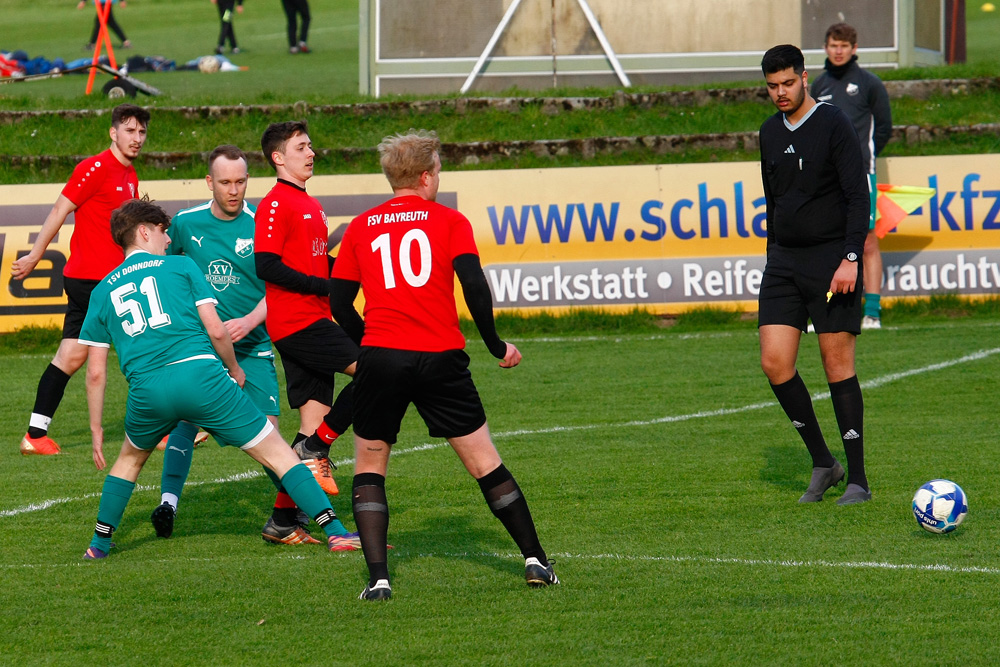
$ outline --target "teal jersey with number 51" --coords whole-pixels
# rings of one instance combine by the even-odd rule
[[[198,306],[207,303],[217,303],[202,272],[190,258],[182,256],[161,256],[142,251],[134,251],[94,288],[79,340],[83,344],[102,347],[115,346],[121,369],[128,381],[146,372],[161,369],[170,364],[197,358],[218,358],[198,313]]]

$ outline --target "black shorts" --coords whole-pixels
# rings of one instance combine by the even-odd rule
[[[320,320],[273,343],[280,356],[285,373],[286,391],[290,407],[296,410],[311,399],[328,406],[333,404],[334,379],[336,372],[342,372],[358,359],[359,348],[347,335],[340,326],[329,320]]]
[[[78,339],[89,307],[89,303],[92,291],[101,280],[78,279],[63,276],[64,289],[68,300],[67,310],[64,319],[62,339]]]
[[[801,248],[788,248],[773,244],[769,250],[759,294],[759,314],[758,325],[787,325],[805,331],[810,318],[817,333],[848,332],[859,335],[862,315],[863,271],[862,263],[858,261],[858,278],[853,293],[836,294],[827,302],[827,295],[833,275],[843,259],[843,241],[836,241],[821,245]]]
[[[486,423],[485,411],[469,370],[469,357],[462,349],[439,352],[422,352],[373,347],[363,347],[359,358],[354,387],[354,433],[364,439],[379,440],[392,444],[396,442],[402,419],[410,403],[414,404],[427,426],[430,437],[452,438],[471,434]]]

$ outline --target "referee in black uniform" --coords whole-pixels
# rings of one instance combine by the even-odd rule
[[[863,399],[855,368],[855,345],[862,318],[862,268],[858,260],[863,251],[869,220],[869,194],[857,136],[849,118],[835,106],[816,102],[807,92],[808,76],[801,51],[793,45],[779,45],[766,52],[761,63],[769,94],[778,112],[766,120],[760,130],[761,169],[767,216],[767,260],[759,296],[759,328],[762,368],[777,399],[805,443],[813,462],[811,482],[799,502],[820,502],[826,490],[838,484],[845,476],[844,466],[829,451],[816,418],[809,393],[795,367],[801,335],[810,318],[818,334],[820,351],[847,460],[847,488],[836,504],[847,505],[871,500],[870,488],[864,470],[863,439]]]

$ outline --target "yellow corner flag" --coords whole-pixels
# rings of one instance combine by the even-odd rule
[[[934,188],[910,186],[897,186],[886,184],[877,184],[878,196],[876,202],[876,220],[875,231],[878,238],[882,238],[899,224],[901,220],[928,201],[937,192]]]

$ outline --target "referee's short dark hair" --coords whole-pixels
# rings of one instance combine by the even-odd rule
[[[303,120],[271,123],[262,135],[261,142],[262,151],[266,160],[272,168],[277,169],[271,154],[276,151],[283,152],[287,141],[297,133],[308,134],[307,122]]]
[[[804,56],[799,48],[790,44],[785,44],[772,47],[765,53],[761,62],[762,71],[765,77],[769,74],[775,73],[789,68],[793,69],[796,75],[801,75],[805,69],[804,60]]]

